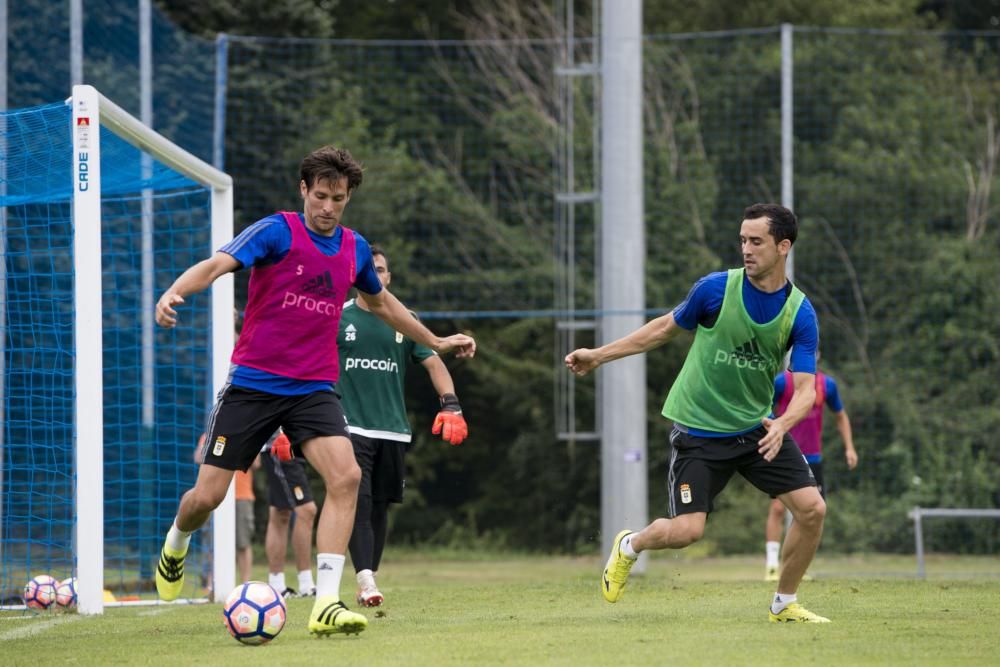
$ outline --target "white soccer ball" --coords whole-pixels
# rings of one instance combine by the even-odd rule
[[[75,608],[77,603],[76,581],[75,577],[71,577],[59,582],[56,588],[56,602],[59,607],[67,610]]]
[[[224,604],[223,615],[225,626],[234,638],[245,644],[258,645],[266,643],[277,637],[285,624],[286,616],[286,608],[282,596],[266,582],[252,581],[237,586],[231,593]]]
[[[56,588],[59,582],[49,575],[37,575],[30,580],[24,587],[23,597],[25,604],[28,608],[44,610],[49,608],[56,601]]]

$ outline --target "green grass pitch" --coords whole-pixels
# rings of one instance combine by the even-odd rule
[[[0,613],[0,663],[7,665],[110,665],[114,664],[199,665],[564,665],[718,665],[999,664],[1000,568],[996,558],[929,560],[927,580],[913,579],[913,559],[900,557],[820,558],[813,567],[814,580],[801,585],[799,602],[834,621],[825,625],[776,625],[768,623],[766,611],[774,586],[762,581],[762,558],[699,559],[658,552],[651,557],[645,574],[633,576],[622,600],[614,606],[603,601],[598,584],[603,558],[436,556],[389,554],[379,579],[387,604],[379,610],[363,610],[371,621],[368,630],[357,636],[315,639],[305,630],[311,600],[291,600],[287,625],[274,643],[260,647],[241,646],[223,628],[220,605],[113,608],[100,617],[53,613]],[[349,567],[342,586],[345,596],[354,589]]]

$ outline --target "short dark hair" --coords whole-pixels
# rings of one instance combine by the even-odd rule
[[[385,259],[387,268],[388,268],[388,258],[385,252],[382,247],[376,244],[370,244],[370,248],[373,259],[376,256],[381,255]]]
[[[776,244],[785,239],[789,239],[792,244],[797,240],[798,223],[795,214],[787,208],[778,204],[770,203],[757,203],[747,207],[743,214],[743,220],[757,219],[763,217],[768,219],[769,233],[774,237]]]
[[[300,179],[306,183],[307,189],[311,189],[314,183],[320,180],[326,179],[332,184],[343,178],[347,179],[348,193],[352,192],[361,185],[363,178],[363,168],[346,149],[342,149],[327,145],[313,151],[302,160],[300,167]]]

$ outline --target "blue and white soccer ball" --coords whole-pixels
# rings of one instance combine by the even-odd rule
[[[42,610],[48,609],[56,600],[56,588],[58,584],[57,580],[47,574],[35,576],[24,586],[23,599],[27,608]]]
[[[77,600],[76,581],[75,577],[70,577],[58,583],[56,587],[56,596],[55,600],[58,607],[65,610],[76,608]]]
[[[273,640],[283,628],[286,618],[286,608],[282,596],[272,587],[266,583],[257,581],[250,581],[236,587],[231,593],[224,604],[223,614],[225,626],[233,637],[244,644],[259,645]]]

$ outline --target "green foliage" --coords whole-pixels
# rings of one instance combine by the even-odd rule
[[[795,248],[795,278],[819,312],[824,362],[840,382],[862,463],[848,472],[837,435],[828,422],[826,466],[831,509],[824,550],[906,552],[913,542],[906,511],[914,506],[996,506],[1000,449],[988,437],[997,432],[998,306],[996,210],[1000,63],[995,37],[802,29],[794,33],[795,206],[802,226]],[[365,37],[463,35],[481,40],[473,44],[393,45],[235,40],[231,49],[227,160],[237,177],[238,227],[274,209],[298,207],[295,169],[302,154],[323,143],[346,145],[366,166],[365,183],[353,198],[345,221],[391,254],[394,292],[418,312],[551,308],[556,271],[553,193],[563,186],[554,169],[562,142],[572,141],[579,167],[574,185],[583,190],[592,184],[593,90],[573,79],[575,134],[560,136],[558,62],[561,19],[540,3],[431,0],[406,4],[341,0],[327,22],[315,16],[319,3],[272,6],[257,34],[329,35]],[[876,28],[945,27],[988,12],[967,3],[754,1],[743,4],[646,2],[644,47],[645,124],[646,301],[663,312],[678,303],[698,276],[736,264],[736,229],[745,205],[781,197],[779,23]],[[462,328],[476,335],[481,350],[473,362],[449,361],[473,434],[461,448],[446,447],[427,433],[436,405],[420,370],[411,373],[415,433],[407,502],[395,515],[393,540],[406,543],[584,551],[599,541],[599,445],[556,441],[551,406],[559,368],[551,319],[426,320],[440,334]],[[668,445],[659,406],[684,359],[690,335],[647,356],[651,512],[664,513]],[[767,499],[736,480],[719,499],[703,553],[759,551]],[[594,306],[598,246],[592,211],[577,207],[576,307]],[[996,535],[976,524],[955,523],[928,533],[929,547],[989,551]],[[226,18],[231,10],[208,2],[202,23],[237,33],[255,17]],[[770,27],[754,33],[679,37],[665,32]],[[592,406],[593,386],[580,382],[578,407]]]
[[[911,28],[924,27],[933,17],[918,15],[923,0],[893,0],[875,3],[859,0],[750,0],[739,3],[693,3],[680,0],[668,0],[645,4],[643,10],[644,32],[651,34],[757,28],[787,23],[811,25],[877,28]]]
[[[190,32],[212,38],[219,32],[247,35],[303,37],[331,37],[338,13],[339,0],[276,1],[272,0],[203,0],[196,2],[185,0],[157,0],[157,5],[182,27]]]

